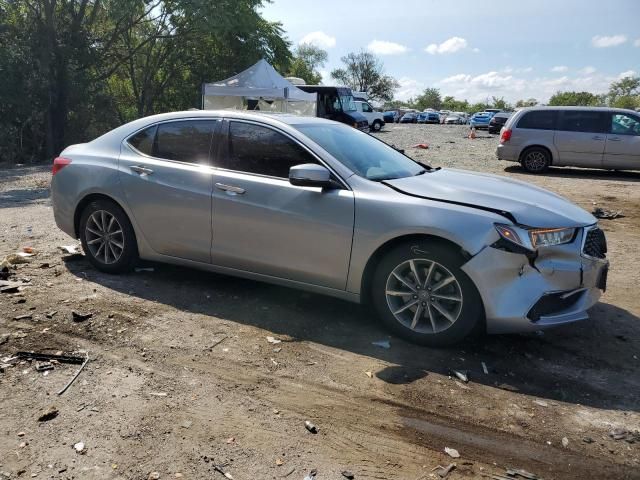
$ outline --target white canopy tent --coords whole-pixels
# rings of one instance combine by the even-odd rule
[[[203,100],[202,104],[204,110],[221,109],[256,110],[274,112],[284,112],[306,116],[316,116],[316,94],[303,91],[284,78],[265,60],[261,59],[257,63],[240,73],[225,80],[213,83],[204,84],[202,90]]]

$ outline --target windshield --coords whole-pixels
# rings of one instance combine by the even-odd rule
[[[386,180],[414,176],[425,171],[425,168],[376,138],[351,127],[339,124],[322,124],[310,124],[292,125],[323,148],[335,158],[359,176],[375,181]]]
[[[354,101],[354,97],[351,95],[340,95],[340,103],[341,101],[343,111],[354,111],[356,110],[356,106]]]

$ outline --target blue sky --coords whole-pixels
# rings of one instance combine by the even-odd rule
[[[401,85],[395,95],[404,100],[419,93],[426,87],[438,87],[443,94],[478,101],[494,95],[511,101],[533,97],[545,102],[557,90],[585,90],[599,93],[607,90],[609,83],[624,74],[640,74],[640,0],[539,0],[535,1],[443,0],[274,0],[263,9],[264,18],[282,23],[290,41],[296,44],[305,40],[319,45],[329,53],[329,60],[322,70],[326,81],[331,83],[328,72],[340,65],[340,56],[363,49],[376,53],[383,62],[387,73],[395,77]]]

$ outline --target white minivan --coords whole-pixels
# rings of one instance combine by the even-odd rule
[[[355,100],[356,109],[368,120],[369,126],[371,131],[379,131],[385,124],[384,118],[382,112],[375,111],[371,105],[368,102],[360,100]]]

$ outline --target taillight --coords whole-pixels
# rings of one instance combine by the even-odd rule
[[[70,159],[63,157],[56,157],[54,160],[52,170],[52,175],[54,175],[60,171],[63,168],[68,165],[72,162],[71,159]]]
[[[500,143],[503,144],[507,142],[511,139],[512,134],[512,130],[510,129],[504,129],[502,132],[500,140]]]

